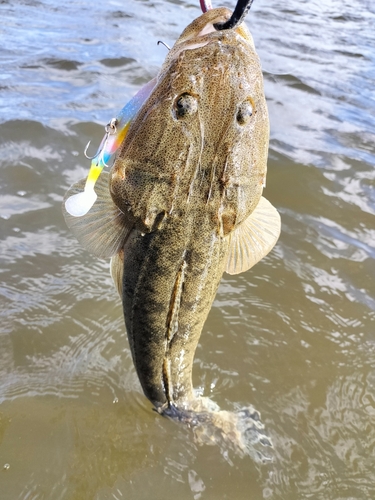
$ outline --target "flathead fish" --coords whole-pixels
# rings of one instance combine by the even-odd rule
[[[97,199],[85,215],[76,217],[63,208],[67,223],[83,246],[100,258],[111,258],[112,277],[122,300],[127,333],[135,367],[145,395],[160,413],[196,424],[219,426],[224,434],[227,426],[217,420],[226,420],[230,413],[221,411],[195,395],[192,384],[193,359],[203,326],[211,307],[223,273],[236,274],[248,270],[271,250],[280,235],[280,219],[278,213],[262,195],[266,179],[269,133],[269,123],[260,62],[250,33],[244,23],[233,29],[216,30],[215,24],[227,22],[232,13],[225,8],[209,9],[187,27],[169,52],[157,78],[149,88],[148,95],[130,121],[127,133],[117,152],[115,161],[109,173],[102,173],[95,187]],[[65,202],[84,190],[85,180],[72,186],[65,197]]]

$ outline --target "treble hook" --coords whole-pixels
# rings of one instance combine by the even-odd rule
[[[98,150],[95,155],[91,157],[87,155],[87,151],[91,142],[91,140],[88,142],[84,151],[84,154],[86,158],[92,161],[100,156],[104,149],[105,149],[109,136],[117,133],[117,120],[116,118],[112,118],[110,122],[105,126],[105,134],[100,146]],[[109,166],[102,160],[103,164],[107,167]]]
[[[87,155],[87,151],[90,145],[91,141],[92,140],[89,140],[86,146],[84,151],[84,155],[87,159],[92,160],[93,160],[100,154],[101,150],[100,148],[94,156],[89,156]]]

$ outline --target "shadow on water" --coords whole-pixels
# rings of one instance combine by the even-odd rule
[[[120,305],[108,273],[108,262],[96,260],[82,250],[66,228],[61,213],[61,199],[68,186],[86,175],[89,165],[82,152],[89,139],[98,144],[105,125],[140,86],[155,75],[167,51],[156,40],[172,44],[187,23],[199,14],[198,1],[128,1],[126,5],[47,0],[43,2],[1,2],[2,35],[0,99],[0,500],[28,499],[97,500],[113,498],[260,499],[368,500],[375,497],[375,331],[375,253],[374,94],[374,8],[367,2],[332,1],[303,3],[290,0],[277,9],[270,1],[256,0],[248,20],[265,72],[265,86],[271,121],[271,141],[266,195],[282,215],[282,234],[273,252],[246,274],[224,277],[198,346],[194,367],[194,383],[200,392],[216,401],[222,409],[235,410],[251,405],[259,411],[273,445],[273,461],[262,465],[217,446],[196,446],[191,431],[155,414],[143,396],[131,360]]]

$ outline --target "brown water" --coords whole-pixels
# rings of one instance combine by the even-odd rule
[[[342,500],[375,499],[375,148],[374,144],[375,14],[372,2],[363,0],[296,1],[256,0],[247,19],[263,64],[271,124],[269,172],[265,195],[279,210],[282,217],[282,236],[272,253],[248,273],[233,277],[225,275],[196,352],[194,385],[227,410],[252,404],[259,412],[273,443],[272,462],[261,465],[249,457],[241,458],[222,447],[197,446],[188,430],[156,415],[143,395],[132,364],[119,301],[108,273],[108,263],[94,259],[79,246],[65,226],[60,207],[63,194],[72,182],[87,175],[89,164],[82,153],[89,138],[97,145],[103,133],[103,125],[118,112],[141,85],[155,75],[167,51],[156,43],[160,38],[171,45],[187,23],[199,14],[198,0],[136,0],[96,2],[85,0],[3,0],[0,4],[0,260],[0,500],[213,499]]]

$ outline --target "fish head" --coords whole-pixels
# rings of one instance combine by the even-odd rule
[[[156,86],[134,119],[111,171],[110,190],[115,204],[123,211],[131,211],[142,231],[152,231],[163,217],[175,214],[192,204],[204,207],[210,212],[213,224],[222,235],[228,234],[254,210],[260,199],[265,182],[269,134],[268,114],[264,96],[262,71],[250,32],[244,24],[235,29],[216,31],[214,24],[228,20],[232,12],[225,8],[211,9],[191,23],[184,31],[168,54],[159,74]]]

